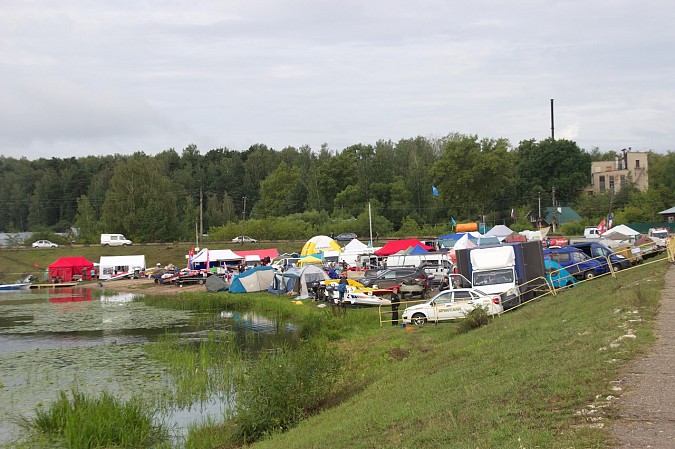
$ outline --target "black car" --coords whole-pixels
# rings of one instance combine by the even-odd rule
[[[337,235],[334,239],[334,240],[339,241],[350,241],[357,238],[357,234],[352,232],[345,232]]]
[[[404,267],[400,268],[392,268],[379,271],[375,276],[369,276],[357,280],[366,287],[389,288],[400,286],[401,292],[404,296],[407,293],[418,294],[423,297],[430,287],[428,275],[422,267],[415,268]]]

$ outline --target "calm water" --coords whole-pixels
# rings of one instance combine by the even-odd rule
[[[277,347],[295,338],[294,326],[259,316],[224,312],[198,320],[194,313],[145,306],[142,301],[134,301],[133,294],[111,294],[95,289],[61,288],[48,290],[38,289],[0,293],[0,444],[8,442],[18,434],[13,418],[20,415],[32,417],[35,407],[49,405],[61,388],[67,391],[76,388],[93,394],[106,390],[122,396],[141,391],[148,395],[163,395],[172,387],[167,368],[148,358],[143,345],[167,333],[180,333],[184,338],[198,340],[210,330],[224,330],[247,352]],[[177,437],[184,435],[188,424],[202,422],[209,417],[219,419],[231,405],[227,397],[213,397],[181,409],[173,409],[164,418]]]

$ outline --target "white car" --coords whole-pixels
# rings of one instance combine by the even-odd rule
[[[34,242],[33,241],[32,246],[34,248],[57,248],[58,246],[59,245],[48,240],[38,240]]]
[[[248,236],[238,236],[232,239],[233,244],[234,243],[257,243],[257,240],[252,238]]]
[[[446,290],[439,293],[429,301],[408,307],[403,311],[402,317],[403,323],[420,325],[430,321],[434,322],[461,319],[474,309],[478,307],[484,308],[489,315],[501,314],[504,310],[499,295],[489,295],[479,290],[472,288],[461,288],[459,289]]]

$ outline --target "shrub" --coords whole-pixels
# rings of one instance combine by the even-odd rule
[[[67,448],[106,448],[110,447],[129,448],[149,447],[168,440],[168,435],[165,429],[153,424],[153,414],[139,398],[133,398],[125,402],[120,401],[107,392],[103,392],[100,397],[91,397],[77,391],[72,391],[72,402],[64,391],[60,391],[58,399],[47,409],[36,409],[36,415],[33,419],[23,418],[21,425],[28,430],[45,436],[62,440]]]
[[[483,326],[488,324],[490,320],[490,316],[488,315],[486,310],[481,307],[477,307],[468,313],[465,318],[459,323],[458,330],[459,333],[464,333],[476,328]]]
[[[294,426],[306,417],[318,411],[329,397],[338,379],[342,361],[335,350],[311,345],[300,349],[274,354],[263,353],[257,363],[251,368],[244,381],[237,389],[236,414],[233,419],[236,426],[235,434],[239,441],[245,444],[258,440],[275,432],[284,431]]]

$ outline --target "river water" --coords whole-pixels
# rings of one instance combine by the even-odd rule
[[[223,312],[201,319],[191,312],[170,310],[147,306],[141,301],[136,301],[133,294],[107,292],[102,290],[79,288],[40,289],[0,292],[0,444],[5,444],[18,436],[17,416],[34,416],[35,407],[45,407],[55,398],[59,390],[78,390],[93,394],[106,390],[122,397],[141,391],[149,397],[171,394],[171,383],[168,368],[147,356],[143,346],[168,333],[178,333],[187,339],[198,339],[208,331],[219,330],[230,334],[245,352],[257,351],[281,346],[296,337],[294,326],[256,315]],[[180,408],[176,407],[166,412],[162,418],[178,442],[184,436],[189,424],[205,422],[209,418],[219,420],[231,405],[228,395],[216,396]]]

